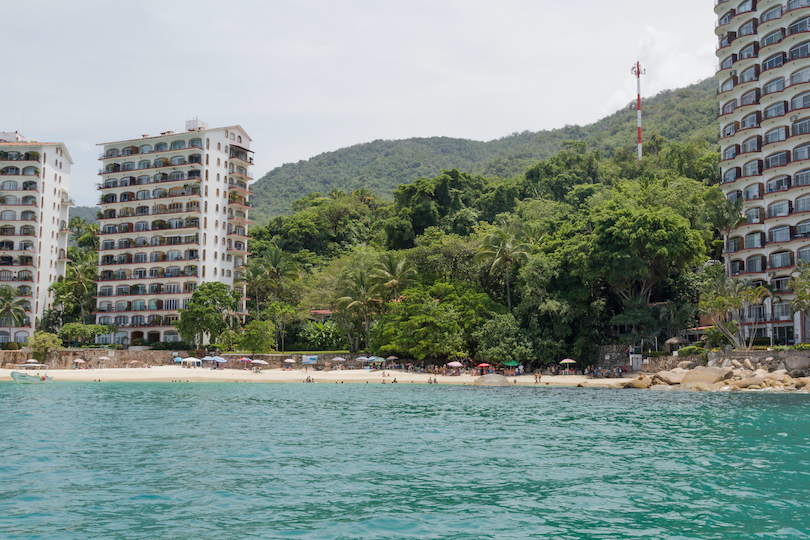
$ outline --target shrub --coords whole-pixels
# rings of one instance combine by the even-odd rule
[[[4,348],[6,350],[14,351],[19,350],[19,347],[17,343],[13,341],[11,341],[6,344]]]
[[[145,346],[147,343],[145,339],[141,338],[136,338],[132,340],[132,346]]]
[[[800,343],[792,346],[793,351],[794,350],[810,350],[810,343]]]
[[[156,342],[151,344],[151,348],[154,350],[187,351],[193,347],[186,342],[182,341],[175,341],[171,342]]]
[[[753,343],[754,346],[768,346],[772,343],[769,337],[756,337],[758,338],[754,338]]]
[[[704,350],[695,346],[687,346],[678,350],[678,356],[688,356],[698,354]]]
[[[655,358],[669,355],[670,353],[666,351],[652,351],[648,353],[645,355],[651,358]]]

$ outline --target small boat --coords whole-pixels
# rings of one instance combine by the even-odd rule
[[[24,373],[12,371],[11,375],[15,382],[19,384],[35,384],[49,382],[53,380],[53,378],[49,376],[45,375],[32,375]]]

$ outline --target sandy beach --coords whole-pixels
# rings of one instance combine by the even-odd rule
[[[158,366],[150,368],[120,368],[76,370],[72,369],[59,369],[47,370],[47,374],[57,381],[142,382],[241,382],[268,383],[302,383],[309,375],[318,383],[390,384],[395,378],[398,383],[413,384],[425,384],[435,375],[419,373],[411,373],[398,370],[386,370],[384,378],[381,371],[360,370],[308,371],[301,369],[286,370],[278,369],[266,369],[259,373],[237,369],[214,370],[201,368],[184,368],[177,366]],[[576,386],[583,382],[589,386],[607,386],[631,380],[630,378],[592,379],[577,375],[547,376],[543,375],[540,386]],[[471,385],[477,377],[470,375],[450,376],[436,375],[439,384]],[[510,376],[509,381],[517,381],[517,386],[535,386],[534,375]],[[0,369],[0,381],[12,381],[10,369]],[[17,370],[32,374],[38,373],[34,370]]]

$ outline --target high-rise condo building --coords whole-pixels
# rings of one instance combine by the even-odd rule
[[[178,332],[171,323],[179,318],[178,309],[186,307],[196,287],[205,282],[218,281],[232,287],[242,274],[247,258],[247,236],[252,156],[249,137],[240,125],[211,129],[205,123],[195,120],[186,123],[186,131],[178,133],[167,131],[159,135],[102,144],[100,177],[101,235],[99,258],[99,276],[96,320],[98,324],[111,324],[119,328],[114,341],[127,345],[179,340]],[[110,335],[99,337],[100,342],[110,342]]]
[[[717,67],[722,178],[721,189],[732,199],[743,198],[746,221],[732,233],[726,257],[730,258],[732,275],[771,285],[777,290],[778,300],[750,308],[746,314],[746,334],[756,325],[758,337],[773,337],[776,343],[810,342],[810,327],[805,313],[791,314],[790,276],[799,260],[810,261],[810,0],[744,0],[715,0],[716,31],[719,41],[716,54],[720,62]]]
[[[11,286],[19,297],[27,301],[26,317],[21,326],[16,326],[14,320],[0,320],[0,344],[12,341],[24,344],[33,333],[36,322],[52,304],[53,296],[48,287],[64,274],[67,262],[66,253],[69,233],[67,225],[69,208],[73,202],[69,200],[71,157],[64,143],[31,141],[15,132],[0,132],[0,286]]]

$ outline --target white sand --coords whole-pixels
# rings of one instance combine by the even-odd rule
[[[184,368],[177,366],[157,366],[150,368],[120,368],[75,370],[71,369],[55,369],[46,371],[56,381],[90,381],[111,382],[115,381],[146,382],[253,382],[276,383],[290,382],[301,383],[310,375],[318,383],[366,383],[373,384],[390,383],[395,379],[400,383],[425,383],[435,375],[406,372],[398,370],[385,370],[386,377],[382,377],[382,371],[353,370],[318,371],[299,369],[288,370],[276,369],[265,369],[260,373],[236,369],[215,370],[199,368]],[[590,379],[583,376],[570,375],[566,376],[543,376],[540,386],[575,386],[583,382],[589,386],[607,386],[631,380],[631,378],[615,379]],[[469,375],[453,376],[436,375],[440,384],[471,385],[477,377]],[[534,375],[508,376],[509,381],[517,381],[518,386],[535,386]],[[12,370],[0,369],[0,381],[12,381],[10,374]],[[38,373],[34,370],[18,370],[31,374]]]

